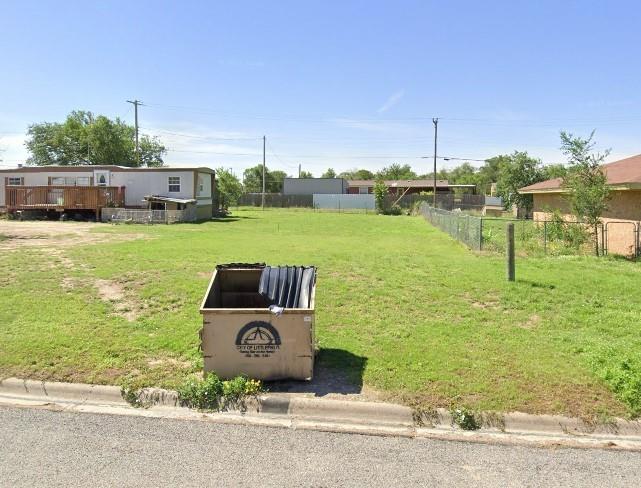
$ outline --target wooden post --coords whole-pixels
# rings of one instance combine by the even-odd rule
[[[515,281],[515,263],[514,240],[514,222],[508,222],[506,230],[506,252],[507,274],[507,281]]]

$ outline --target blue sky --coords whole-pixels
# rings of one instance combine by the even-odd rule
[[[140,110],[141,131],[160,136],[170,150],[165,160],[172,165],[225,166],[239,173],[262,160],[262,134],[267,136],[267,166],[295,174],[299,163],[317,176],[329,166],[338,171],[356,167],[374,170],[394,162],[411,164],[418,173],[430,171],[431,161],[419,157],[433,153],[432,117],[439,117],[439,155],[479,159],[523,149],[549,163],[561,161],[558,132],[562,129],[585,135],[595,128],[599,148],[612,148],[611,160],[641,152],[641,28],[641,5],[635,2],[545,1],[532,2],[326,1],[142,2],[3,2],[0,6],[0,151],[1,165],[14,166],[27,156],[23,145],[25,128],[32,122],[63,120],[69,110],[83,109],[134,122],[128,99],[138,98],[146,104]],[[446,168],[455,162],[439,161]]]

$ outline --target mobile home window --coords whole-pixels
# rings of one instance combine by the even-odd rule
[[[23,185],[23,178],[21,177],[9,177],[7,182],[8,186],[19,186]]]
[[[168,191],[171,192],[180,192],[181,190],[181,186],[180,177],[175,176],[171,176],[169,177],[168,178]]]
[[[90,177],[77,177],[75,181],[75,184],[78,186],[89,186],[90,184]]]
[[[62,186],[66,184],[66,181],[64,177],[52,177],[51,180],[51,184],[54,185],[58,186]]]

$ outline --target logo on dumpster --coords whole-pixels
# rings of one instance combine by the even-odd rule
[[[237,335],[235,343],[238,351],[246,357],[269,357],[280,348],[281,343],[281,339],[279,334],[275,327],[268,323],[263,321],[254,321],[247,324],[240,329]]]

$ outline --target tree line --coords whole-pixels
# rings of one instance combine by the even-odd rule
[[[517,193],[520,188],[552,178],[561,178],[571,207],[575,215],[596,229],[601,215],[607,208],[609,193],[606,178],[601,166],[607,154],[594,153],[593,133],[586,139],[561,131],[561,149],[568,159],[568,164],[544,164],[523,150],[488,158],[478,168],[467,162],[450,169],[440,169],[435,176],[452,184],[474,184],[480,193],[489,193],[491,183],[496,185],[496,194],[501,197],[506,208],[514,205],[532,210],[533,196]],[[135,128],[119,118],[111,119],[103,115],[95,115],[89,111],[72,111],[63,122],[44,122],[28,126],[26,146],[29,151],[27,165],[60,165],[65,166],[84,165],[163,166],[166,149],[159,139],[145,134],[140,134],[138,152],[135,146]],[[259,164],[244,171],[242,182],[229,170],[219,167],[216,174],[221,204],[225,206],[236,204],[242,193],[258,193],[263,191],[263,166]],[[395,180],[434,179],[433,173],[417,174],[409,164],[394,163],[375,172],[365,169],[354,169],[338,173],[330,167],[320,177],[325,178],[341,177],[352,180]],[[265,192],[281,193],[286,172],[265,168]],[[310,172],[301,171],[300,176],[304,178],[314,177]]]

